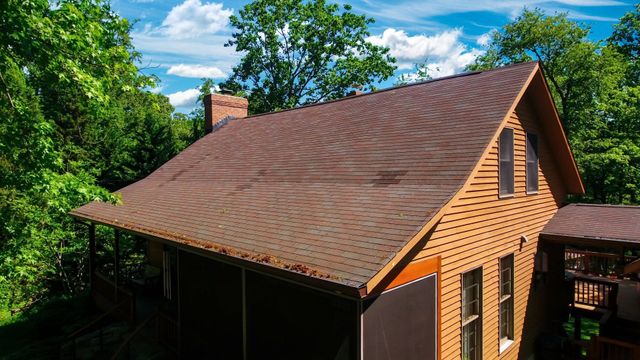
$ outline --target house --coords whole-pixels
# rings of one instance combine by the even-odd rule
[[[583,185],[538,62],[528,62],[488,71],[468,73],[277,112],[247,116],[247,100],[217,93],[204,98],[208,134],[147,177],[120,190],[122,205],[93,202],[71,212],[72,217],[89,224],[93,296],[105,309],[122,305],[120,310],[132,316],[134,295],[123,286],[118,244],[122,232],[146,239],[148,261],[162,270],[163,326],[180,356],[231,359],[528,359],[534,352],[536,335],[551,321],[547,294],[554,290],[536,282],[539,274],[558,268],[563,281],[563,247],[552,243],[546,251],[539,240],[541,232],[563,204],[568,194],[583,194]],[[115,256],[111,279],[95,270],[96,226],[115,228]]]

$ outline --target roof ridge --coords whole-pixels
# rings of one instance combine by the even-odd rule
[[[258,117],[282,113],[318,106],[330,104],[342,101],[346,101],[360,98],[364,96],[368,96],[398,89],[424,85],[446,80],[491,72],[504,70],[504,69],[522,66],[533,63],[538,63],[538,61],[529,61],[525,62],[510,64],[486,70],[474,71],[465,72],[417,82],[406,84],[397,85],[354,96],[347,96],[322,102],[308,104],[293,108],[278,110],[257,114],[250,115],[242,119],[258,118]]]

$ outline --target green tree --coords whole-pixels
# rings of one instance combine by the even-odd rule
[[[44,118],[40,110],[40,105],[34,91],[27,86],[24,72],[10,59],[5,58],[0,64],[0,71],[3,81],[3,92],[0,98],[0,116],[3,120],[0,125],[0,310],[7,309],[14,312],[31,305],[45,297],[52,288],[72,293],[83,286],[82,256],[84,242],[80,239],[67,212],[74,207],[91,200],[117,201],[116,197],[94,184],[93,178],[84,173],[70,173],[64,171],[62,158],[52,142],[54,124]]]
[[[494,31],[492,42],[485,54],[477,58],[476,63],[470,66],[470,70],[480,70],[520,62],[535,60],[540,62],[551,89],[566,131],[570,134],[575,128],[584,125],[576,123],[589,117],[582,112],[595,109],[595,96],[601,83],[600,79],[610,70],[606,60],[599,56],[600,44],[588,40],[589,28],[567,19],[565,12],[550,16],[537,9],[532,11],[526,10],[512,22],[506,25],[499,31]]]
[[[614,47],[617,51],[625,56],[630,63],[629,72],[627,79],[632,84],[637,85],[640,80],[640,65],[639,61],[640,55],[640,4],[636,4],[634,10],[627,13],[621,18],[619,23],[615,25],[613,33],[608,40],[609,44]]]
[[[205,131],[204,124],[205,126],[204,111],[203,100],[205,96],[210,94],[218,87],[212,79],[207,78],[203,78],[199,88],[198,86],[199,94],[196,103],[196,108],[191,111],[183,120],[191,124],[190,140],[193,142],[199,139],[205,135]],[[245,94],[237,94],[241,96]]]
[[[0,138],[0,311],[10,309],[13,313],[46,298],[53,293],[73,293],[83,289],[86,278],[86,231],[78,232],[67,212],[91,200],[117,202],[119,198],[97,184],[115,188],[145,176],[190,143],[190,124],[172,116],[173,110],[166,97],[142,90],[154,84],[154,77],[141,76],[136,65],[139,55],[134,49],[129,36],[130,24],[110,9],[108,2],[97,0],[64,0],[53,2],[45,0],[9,0],[0,2]]]
[[[113,190],[118,189],[130,183],[141,179],[170,159],[191,142],[191,122],[172,115],[173,109],[166,96],[136,89],[132,91],[124,92],[113,98],[107,107],[108,111],[100,119],[92,130],[85,133],[84,142],[91,147],[83,145],[79,147],[86,153],[84,163],[93,170],[101,185]]]
[[[637,203],[640,198],[640,151],[638,133],[639,92],[633,81],[628,80],[635,60],[634,49],[634,17],[632,13],[625,15],[608,44],[589,40],[590,28],[567,19],[564,13],[548,16],[539,10],[525,10],[519,17],[493,34],[493,40],[486,54],[479,57],[469,69],[481,70],[534,59],[540,62],[571,144],[588,193],[582,200],[617,203]]]
[[[417,63],[414,64],[414,72],[402,74],[396,78],[396,85],[403,85],[418,82],[431,80],[432,78],[431,74],[429,74],[433,71],[429,67],[428,59],[423,62]],[[439,67],[434,70],[439,71]]]
[[[249,93],[250,112],[254,113],[265,112],[342,97],[351,87],[362,86],[366,90],[372,90],[374,83],[391,77],[395,68],[392,64],[395,60],[388,54],[388,49],[367,42],[368,26],[375,20],[352,13],[349,5],[328,4],[323,0],[257,0],[244,6],[237,16],[231,16],[230,22],[236,29],[226,46],[234,46],[243,56],[226,86],[234,82],[240,83]]]

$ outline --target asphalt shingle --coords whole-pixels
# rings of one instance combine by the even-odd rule
[[[640,244],[640,206],[605,205],[589,204],[570,204],[560,209],[545,227],[542,232],[543,235],[558,235],[566,237],[581,238],[599,240],[608,240],[623,241]]]
[[[468,74],[346,98],[321,104],[234,120],[193,144],[146,178],[120,190],[124,203],[116,206],[94,201],[73,211],[73,216],[200,247],[225,254],[308,274],[353,287],[362,286],[382,268],[463,185],[533,70],[536,63],[525,63],[495,70]]]

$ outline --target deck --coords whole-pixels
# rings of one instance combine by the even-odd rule
[[[574,302],[575,306],[586,310],[608,309],[615,310],[617,318],[640,323],[640,282],[628,279],[611,279],[588,275],[576,272],[571,272],[576,280],[574,286]],[[615,299],[609,299],[609,287],[600,285],[605,283],[616,284]]]

